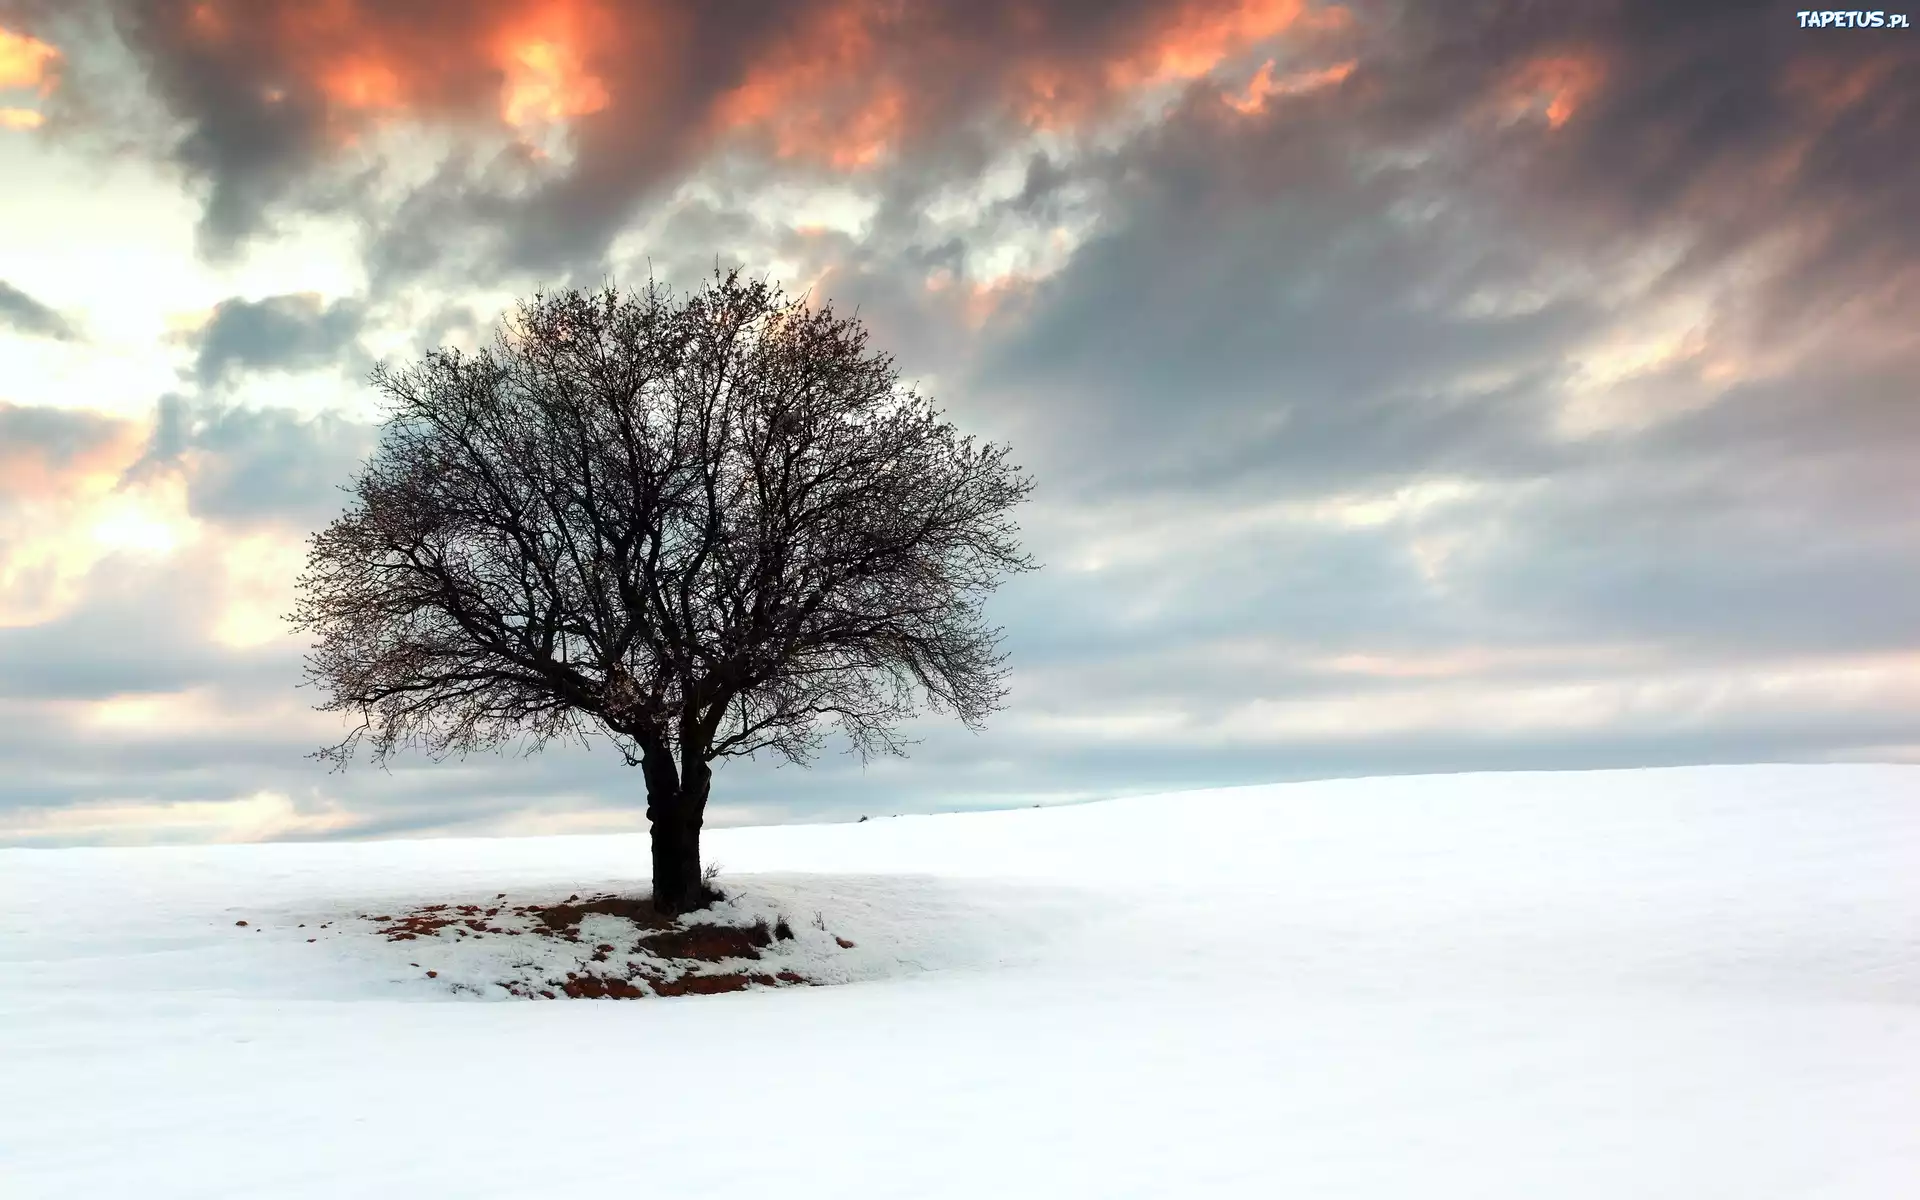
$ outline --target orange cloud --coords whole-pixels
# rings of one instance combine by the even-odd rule
[[[405,95],[400,75],[386,63],[370,58],[350,58],[325,68],[319,79],[321,89],[331,103],[349,110],[393,110],[402,106]]]
[[[1154,83],[1197,79],[1207,74],[1231,56],[1283,34],[1310,15],[1303,0],[1242,0],[1228,7],[1187,5],[1146,46],[1109,67],[1111,79],[1122,88]],[[1339,23],[1342,10],[1333,9],[1316,16],[1316,24]]]
[[[1030,126],[1075,126],[1136,89],[1201,78],[1229,60],[1295,29],[1321,31],[1347,23],[1344,10],[1293,0],[1185,0],[1140,10],[1087,14],[1029,0],[986,26],[970,5],[916,7],[893,0],[826,0],[766,16],[763,29],[721,30],[673,3],[615,4],[608,0],[464,0],[430,0],[402,8],[370,0],[201,0],[179,11],[177,35],[199,55],[265,81],[268,101],[300,89],[324,99],[340,141],[366,126],[403,116],[424,119],[488,116],[521,133],[653,97],[666,77],[685,89],[709,134],[746,138],[777,156],[854,170],[880,162],[926,128],[996,104]],[[683,63],[712,60],[714,91],[699,94],[708,80],[676,73]],[[703,36],[732,36],[737,45],[721,48],[691,44]]]
[[[778,157],[821,161],[845,170],[869,166],[881,160],[904,136],[907,117],[906,91],[883,60],[879,27],[889,16],[876,7],[851,4],[824,8],[779,51],[752,67],[741,84],[720,96],[713,113],[721,130],[742,131],[764,137]]]
[[[1335,85],[1347,78],[1357,66],[1356,61],[1350,60],[1324,68],[1296,73],[1276,79],[1273,75],[1274,60],[1269,59],[1250,82],[1245,92],[1225,98],[1229,106],[1242,113],[1253,114],[1264,110],[1271,97],[1299,94]]]
[[[563,43],[539,40],[519,44],[511,53],[508,81],[502,100],[501,113],[504,120],[516,128],[588,114],[606,107],[609,97],[602,82],[578,68],[576,52]]]
[[[1335,6],[1310,7],[1302,0],[1191,0],[1167,7],[1102,59],[1087,61],[1067,57],[1030,62],[1019,75],[1023,101],[1016,106],[1029,124],[1046,130],[1075,126],[1104,110],[1117,97],[1142,88],[1201,79],[1232,58],[1289,33],[1324,33],[1349,24],[1347,10]]]
[[[552,0],[543,4],[510,4],[500,0],[475,0],[467,4],[429,4],[398,13],[374,0],[306,0],[298,4],[232,0],[202,0],[185,14],[183,34],[199,55],[234,62],[244,56],[251,74],[274,81],[261,94],[272,103],[301,88],[325,100],[338,140],[350,141],[356,130],[395,119],[461,118],[489,112],[515,131],[576,117],[605,108],[613,99],[607,84],[589,68],[590,51],[606,31],[605,6],[580,0]]]
[[[1504,105],[1513,117],[1535,112],[1543,117],[1550,129],[1560,129],[1587,102],[1606,77],[1605,63],[1597,53],[1574,51],[1541,55],[1526,60],[1510,75],[1502,92]]]
[[[45,94],[52,90],[59,53],[53,46],[30,36],[19,34],[0,28],[0,88],[34,88]]]
[[[1234,56],[1295,30],[1325,32],[1348,23],[1344,9],[1310,6],[1303,0],[1185,0],[1118,23],[1096,40],[1064,28],[1064,17],[1037,3],[1014,10],[1000,46],[982,47],[977,35],[956,20],[951,28],[912,19],[912,10],[872,0],[844,0],[817,8],[793,35],[769,47],[738,85],[722,95],[713,112],[720,130],[760,136],[779,157],[806,159],[852,170],[880,161],[920,129],[958,116],[946,95],[965,90],[966,77],[998,77],[999,91],[987,100],[1032,129],[1071,129],[1109,110],[1115,102],[1143,88],[1201,78]]]
[[[232,190],[264,202],[287,185],[287,167],[311,166],[368,133],[398,122],[510,134],[543,159],[552,151],[548,135],[587,121],[573,170],[609,192],[642,187],[718,145],[744,146],[768,157],[850,173],[875,167],[946,131],[970,124],[1077,132],[1142,90],[1194,81],[1297,37],[1317,52],[1319,35],[1351,24],[1346,11],[1319,0],[1172,0],[1109,6],[1042,0],[806,0],[730,9],[724,17],[698,0],[256,0],[175,0],[134,32],[174,113],[216,141],[255,127],[232,116],[233,96],[285,108],[271,128],[284,139],[283,156],[209,155],[224,176],[272,169],[273,180]],[[1282,89],[1314,82],[1267,79]]]
[[[56,84],[59,53],[52,45],[27,35],[14,33],[0,26],[0,90],[33,89],[43,96],[50,95]],[[0,106],[0,129],[23,130],[36,128],[44,123],[44,115],[36,109],[16,106]]]
[[[509,126],[523,130],[601,111],[612,102],[606,83],[587,68],[587,48],[604,22],[600,13],[580,5],[555,2],[536,9],[530,17],[502,32],[491,44],[492,58],[504,73],[505,81],[500,99],[500,116]]]

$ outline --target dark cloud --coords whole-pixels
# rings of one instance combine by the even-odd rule
[[[1332,64],[1352,68],[1335,101],[1303,112],[1281,90],[1266,101],[1289,125],[1338,126],[1334,150],[1445,148],[1450,162],[1433,167],[1562,197],[1561,230],[1583,218],[1598,232],[1688,214],[1738,241],[1765,227],[1773,210],[1816,206],[1849,224],[1830,236],[1870,262],[1876,237],[1911,238],[1911,210],[1915,48],[1899,36],[1808,34],[1787,9],[1736,0],[1680,5],[1645,0],[1499,1],[1443,9],[1379,0],[1313,7],[1293,0],[949,0],[906,7],[849,0],[709,4],[580,0],[307,4],[221,0],[95,0],[145,68],[152,91],[186,130],[167,152],[207,187],[202,233],[213,250],[231,249],[292,211],[356,210],[367,220],[375,274],[409,276],[450,258],[475,271],[591,269],[627,223],[689,173],[741,153],[796,177],[924,187],[984,168],[996,143],[1039,129],[1074,140],[1147,86],[1204,81],[1218,67],[1243,78],[1266,56],[1282,80]],[[402,119],[471,135],[425,184],[402,186],[369,140]],[[1032,213],[1073,174],[1070,161],[1036,156],[1015,206]],[[1462,141],[1463,130],[1504,124],[1535,136]],[[573,145],[556,151],[542,139],[553,118],[571,124]],[[1274,177],[1257,157],[1242,161],[1243,175]]]
[[[1920,165],[1907,149],[1920,134],[1920,42],[1883,32],[1835,39],[1800,29],[1792,7],[1725,0],[1686,4],[1609,0],[1546,6],[1517,1],[1476,6],[1469,15],[1410,5],[1395,26],[1395,39],[1363,62],[1353,90],[1367,102],[1350,120],[1376,137],[1446,150],[1447,171],[1505,202],[1505,217],[1519,233],[1537,231],[1558,243],[1629,252],[1661,234],[1686,235],[1689,252],[1675,279],[1706,271],[1765,245],[1780,278],[1764,297],[1776,322],[1843,304],[1914,261],[1920,248],[1909,213],[1920,203]]]
[[[218,303],[206,324],[188,339],[195,350],[194,376],[203,388],[219,383],[238,373],[275,370],[294,371],[339,365],[351,370],[364,367],[367,357],[358,351],[357,340],[366,318],[364,306],[353,299],[325,303],[317,294],[303,293],[271,296],[258,300],[232,298]]]
[[[1058,485],[1182,492],[1248,482],[1265,494],[1365,488],[1411,475],[1546,472],[1567,456],[1550,442],[1541,395],[1556,383],[1564,355],[1601,317],[1592,298],[1566,294],[1517,311],[1475,311],[1460,302],[1476,288],[1518,290],[1530,286],[1538,259],[1462,217],[1411,224],[1393,219],[1395,196],[1336,178],[1293,188],[1267,206],[1240,205],[1224,214],[1206,197],[1165,204],[1149,198],[1125,226],[1087,246],[1061,275],[1049,281],[984,361],[973,386],[1023,406],[1024,425]]]
[[[154,94],[184,128],[165,152],[207,188],[201,235],[210,254],[227,255],[287,212],[354,206],[384,174],[360,153],[377,131],[408,118],[518,141],[522,149],[458,159],[402,207],[401,225],[439,237],[453,224],[493,235],[503,264],[545,267],[595,260],[640,203],[721,146],[772,159],[801,172],[866,172],[901,164],[918,171],[953,151],[953,137],[980,121],[1012,128],[1068,128],[1109,112],[1142,83],[1189,78],[1274,36],[1320,36],[1329,19],[1297,0],[950,0],[905,6],[850,0],[616,3],[612,0],[437,0],[398,7],[357,0],[317,7],[285,0],[96,0],[144,69]],[[554,119],[570,120],[577,139],[570,166],[548,171],[531,152]],[[418,240],[380,241],[394,255],[421,253]],[[49,20],[44,7],[27,11],[36,25]]]
[[[79,336],[78,332],[65,316],[5,281],[0,279],[0,325],[28,335],[45,337],[61,341],[77,341]]]
[[[1551,467],[1534,398],[1551,400],[1555,371],[1595,333],[1724,269],[1745,268],[1749,287],[1739,302],[1757,340],[1812,317],[1880,323],[1916,298],[1914,223],[1901,214],[1920,209],[1920,160],[1901,149],[1920,134],[1920,77],[1911,41],[1810,39],[1786,10],[1767,13],[1749,4],[1487,4],[1465,11],[1410,8],[1380,22],[1356,70],[1337,84],[1241,114],[1201,92],[1144,137],[1084,167],[1106,181],[1105,234],[1076,256],[980,377],[983,388],[1039,394],[1031,407],[1058,407],[1062,388],[1099,397],[1074,434],[1161,445],[1191,478],[1215,476],[1213,457],[1229,456],[1319,485],[1372,463],[1403,469]],[[1654,279],[1631,287],[1598,286],[1632,259],[1666,246],[1677,259]],[[1471,373],[1487,381],[1482,398],[1437,395]]]

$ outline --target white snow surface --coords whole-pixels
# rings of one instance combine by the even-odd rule
[[[786,915],[798,934],[787,953],[846,984],[642,1000],[515,1000],[487,979],[519,940],[387,942],[357,917],[432,903],[551,903],[576,893],[645,893],[646,841],[638,836],[0,851],[0,1197],[888,1197],[1844,1198],[1920,1197],[1920,767],[1767,766],[1393,778],[1230,789],[1031,810],[709,831],[707,851],[742,911]],[[852,951],[813,928],[815,913]]]

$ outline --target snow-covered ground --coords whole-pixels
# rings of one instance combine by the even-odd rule
[[[380,939],[357,917],[431,903],[551,903],[576,893],[643,891],[645,842],[633,836],[0,852],[0,1196],[29,1197],[951,1197],[1812,1198],[1920,1197],[1920,767],[1823,766],[1400,778],[1237,789],[1048,809],[710,832],[710,853],[741,905],[811,931],[815,914],[853,950],[810,935],[796,951],[849,985],[626,1001],[512,999],[482,978],[503,946]]]

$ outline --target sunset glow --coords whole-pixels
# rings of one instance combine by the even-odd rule
[[[886,74],[871,19],[877,10],[854,4],[825,8],[819,18],[796,37],[793,51],[755,65],[742,84],[719,97],[714,110],[721,129],[758,134],[768,139],[777,157],[821,162],[846,171],[876,164],[896,143],[905,128],[905,93],[901,85]]]
[[[1269,44],[1290,33],[1314,35],[1345,28],[1351,18],[1338,6],[1309,7],[1303,0],[1236,0],[1228,4],[1194,4],[1162,14],[1162,22],[1147,26],[1135,42],[1101,62],[1036,60],[1018,70],[1015,108],[1027,125],[1044,130],[1071,129],[1103,113],[1118,99],[1139,91],[1203,79],[1234,57]],[[1302,91],[1321,84],[1303,76],[1296,82]]]
[[[1271,59],[1264,63],[1243,93],[1227,97],[1228,105],[1246,115],[1263,111],[1269,98],[1303,93],[1338,84],[1350,76],[1358,63],[1350,60],[1327,67],[1275,78],[1273,74],[1274,63]]]
[[[405,97],[401,76],[393,67],[384,62],[369,58],[351,58],[326,67],[319,78],[321,89],[331,103],[350,110],[372,111],[391,110],[401,107]]]
[[[500,103],[500,115],[507,124],[521,131],[597,112],[609,106],[613,97],[606,83],[587,67],[587,50],[603,17],[576,4],[549,3],[495,37],[495,57],[505,77]]]
[[[1530,60],[1513,74],[1507,94],[1509,103],[1516,112],[1539,112],[1551,129],[1560,129],[1578,112],[1605,79],[1604,62],[1597,55],[1570,53],[1544,56]]]
[[[539,40],[516,45],[509,57],[508,80],[502,99],[502,118],[517,128],[575,117],[600,110],[610,102],[605,86],[592,76],[583,73],[576,53],[562,43]]]
[[[51,45],[41,40],[0,27],[0,89],[35,89],[44,92],[52,90],[54,69],[59,57],[58,51]]]
[[[1215,6],[1196,6],[1182,14],[1145,47],[1109,68],[1110,78],[1120,88],[1196,79],[1208,74],[1229,57],[1283,34],[1310,15],[1304,0],[1241,0],[1221,11]],[[1339,10],[1332,9],[1313,15],[1314,23],[1322,26],[1340,21]]]
[[[42,97],[50,95],[55,87],[60,54],[52,45],[44,41],[0,27],[0,93],[8,91],[31,91]],[[41,127],[46,119],[41,111],[19,104],[7,104],[5,95],[0,95],[0,130],[24,131]]]

